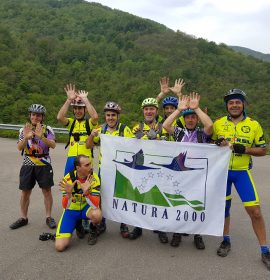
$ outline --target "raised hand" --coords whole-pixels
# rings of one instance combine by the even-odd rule
[[[66,192],[67,194],[71,195],[73,189],[75,184],[77,183],[77,180],[72,183],[73,184],[68,183],[68,182],[64,177],[59,183],[60,189],[62,192]]]
[[[34,133],[36,137],[37,135],[38,138],[42,138],[43,134],[43,128],[41,124],[42,123],[37,123]]]
[[[67,84],[65,88],[64,89],[67,95],[67,98],[70,100],[74,100],[76,97],[75,85],[73,84]]]
[[[181,95],[183,96],[179,97],[178,108],[179,111],[181,112],[187,109],[188,109],[189,105],[189,96],[185,95]]]
[[[170,92],[169,83],[169,78],[166,77],[162,77],[160,80],[160,89],[161,93],[165,94],[164,95],[169,93]]]
[[[76,92],[76,96],[80,97],[83,101],[84,100],[87,99],[88,94],[89,93],[83,90],[78,90],[80,91]]]
[[[199,94],[195,92],[191,92],[189,98],[189,108],[195,110],[193,109],[197,109],[199,106],[200,96]]]
[[[89,193],[90,190],[91,192],[91,186],[94,179],[92,174],[89,174],[87,177],[86,181],[83,183],[81,183],[81,189],[83,190],[83,194],[86,195],[90,194]]]
[[[184,86],[185,85],[184,80],[179,78],[180,79],[176,79],[175,82],[175,83],[174,87],[170,87],[169,89],[175,94],[179,97],[181,97],[182,93],[182,89]]]
[[[23,132],[24,138],[28,140],[29,139],[30,139],[34,136],[34,132],[32,130],[32,126],[31,124],[27,122],[24,127]]]

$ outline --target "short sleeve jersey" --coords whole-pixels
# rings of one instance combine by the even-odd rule
[[[77,193],[73,187],[73,189],[71,198],[71,202],[67,209],[72,210],[82,210],[87,204],[86,199],[83,193],[80,192],[81,188],[81,183],[84,183],[85,181],[78,179],[77,188]],[[100,180],[98,176],[95,172],[93,172],[91,185],[89,189],[89,194],[92,195],[100,195]],[[72,180],[69,173],[64,177],[70,185],[71,183],[72,185]],[[77,173],[78,172],[74,171],[75,178],[77,178]],[[64,193],[63,191],[63,195],[66,195],[65,191]]]
[[[120,127],[124,125],[125,126],[123,132],[123,137],[134,138],[134,134],[131,131],[129,127],[119,122],[115,130],[110,132],[107,128],[107,125],[105,124],[102,126],[98,128],[99,134],[101,133],[116,136],[120,136]],[[99,145],[100,143],[100,136],[95,136],[97,137],[94,137],[93,141],[95,145]]]
[[[99,135],[101,133],[114,136],[120,136],[120,127],[124,125],[122,124],[120,123],[119,122],[115,130],[111,132],[109,131],[108,130],[106,124],[98,128],[99,132]],[[124,126],[125,126],[123,132],[123,137],[134,138],[134,134],[131,131],[129,127],[125,125]],[[100,145],[100,136],[97,136],[95,137],[94,137],[93,141],[95,145]],[[101,153],[99,153],[99,168],[101,163],[101,157],[102,159]],[[106,129],[101,129],[104,128]]]
[[[144,134],[143,135],[140,139],[151,140],[169,140],[167,131],[163,128],[161,123],[157,122],[154,127],[155,128],[152,128],[148,125],[145,123],[140,123],[134,126],[132,130],[133,134],[135,135],[137,131],[142,130],[140,131]],[[149,136],[150,132],[152,135],[152,137]],[[154,134],[156,134],[155,136],[154,138]],[[152,129],[152,134],[151,132]]]
[[[49,153],[49,147],[39,138],[35,136],[27,141],[26,147],[25,147],[23,153],[24,151],[23,165],[32,166],[43,166],[51,164],[51,159]],[[44,124],[43,128],[43,132],[46,138],[50,140],[55,140],[55,135],[52,128],[49,126],[45,126]],[[24,135],[23,128],[21,128],[19,132],[19,141],[23,141]]]
[[[214,122],[214,132],[212,138],[214,140],[224,137],[229,143],[234,144],[241,144],[247,147],[266,147],[266,143],[264,137],[263,130],[259,123],[249,117],[246,117],[235,125],[231,120],[229,116],[224,116]],[[246,154],[242,154],[232,153],[230,160],[229,169],[232,170],[247,170],[252,168],[252,160],[250,155]]]
[[[82,154],[87,156],[92,157],[91,149],[86,148],[86,143],[87,137],[88,137],[85,123],[86,123],[87,120],[89,123],[90,130],[97,127],[97,125],[93,125],[92,122],[91,118],[89,119],[80,121],[76,120],[75,123],[72,133],[72,134],[76,133],[78,133],[79,137],[78,141],[75,141],[73,134],[70,138],[70,143],[68,153],[68,157],[75,156]],[[68,123],[67,128],[69,132],[74,121],[74,119],[72,118],[68,118]]]

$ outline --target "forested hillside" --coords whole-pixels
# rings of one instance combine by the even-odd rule
[[[201,39],[196,39],[179,31],[175,32],[160,24],[94,3],[77,0],[0,0],[0,123],[25,123],[26,108],[33,102],[45,104],[49,112],[47,118],[49,123],[56,126],[56,115],[66,96],[63,88],[66,83],[75,83],[77,88],[89,90],[89,97],[101,116],[104,103],[110,99],[119,102],[124,109],[122,120],[131,125],[141,118],[140,103],[146,97],[155,96],[159,91],[159,79],[163,76],[169,76],[172,82],[179,77],[186,81],[185,92],[198,91],[202,96],[202,106],[208,106],[210,115],[213,119],[225,113],[222,97],[225,92],[234,87],[243,89],[248,95],[249,102],[248,113],[259,120],[269,135],[270,131],[270,116],[268,112],[270,104],[270,64],[238,53],[224,45],[220,45]]]
[[[235,46],[231,46],[229,47],[236,51],[242,53],[246,55],[255,57],[256,58],[260,59],[264,61],[270,62],[270,54],[266,54],[256,51],[253,50],[245,47]]]

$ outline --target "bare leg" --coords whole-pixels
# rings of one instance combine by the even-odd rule
[[[226,217],[224,222],[224,226],[223,235],[229,235],[230,227],[230,216],[228,217]]]
[[[51,217],[52,207],[53,203],[53,199],[51,191],[51,188],[42,188],[42,190],[44,197],[44,202],[46,214],[46,217]]]
[[[28,210],[30,202],[30,197],[32,190],[22,190],[21,195],[20,203],[21,211],[21,217],[25,219],[28,217]]]
[[[55,247],[56,251],[61,252],[62,252],[70,245],[71,241],[71,237],[66,237],[68,238],[56,238],[55,243]]]
[[[100,223],[102,219],[102,214],[100,209],[91,209],[88,213],[87,215],[88,217],[92,222],[92,223],[96,225]]]
[[[250,207],[245,207],[245,208],[251,219],[253,229],[256,235],[260,245],[266,245],[266,232],[264,220],[261,211],[260,206],[248,206]]]

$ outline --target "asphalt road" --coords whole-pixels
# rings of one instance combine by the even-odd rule
[[[72,242],[72,246],[65,253],[56,253],[53,241],[39,241],[39,235],[43,232],[52,232],[45,224],[43,200],[41,192],[37,186],[34,188],[31,198],[29,213],[29,224],[25,227],[15,230],[10,230],[9,225],[19,217],[19,206],[20,192],[18,188],[18,176],[22,158],[16,147],[16,141],[14,140],[0,138],[0,151],[1,155],[0,170],[1,185],[0,192],[1,201],[0,208],[1,229],[0,242],[0,279],[108,279],[112,280],[117,279],[121,280],[132,279],[204,279],[270,279],[270,271],[266,270],[260,259],[259,247],[248,217],[236,193],[233,193],[232,221],[231,226],[232,250],[226,258],[216,256],[216,250],[222,238],[208,236],[204,237],[206,249],[200,252],[194,247],[191,236],[183,237],[182,242],[178,248],[174,248],[167,244],[160,244],[156,235],[144,229],[142,237],[134,241],[122,239],[119,233],[119,224],[109,221],[107,232],[102,235],[95,246],[87,246],[87,239],[79,240],[74,236]],[[268,235],[270,227],[270,156],[255,158],[253,173],[260,197]],[[66,152],[63,144],[58,144],[52,155],[56,186],[61,177],[65,162]],[[61,213],[61,197],[57,186],[53,188],[54,204],[53,215],[57,221]]]

